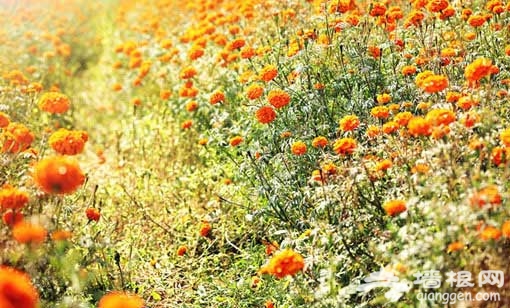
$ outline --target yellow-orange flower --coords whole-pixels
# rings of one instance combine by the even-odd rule
[[[490,59],[484,58],[478,58],[471,63],[466,66],[465,70],[464,75],[467,81],[472,82],[476,82],[488,75],[491,74],[492,62]]]
[[[426,115],[425,119],[433,126],[448,125],[456,120],[456,116],[454,112],[450,110],[446,109],[434,109],[430,111]]]
[[[262,80],[266,82],[268,82],[274,79],[278,75],[278,71],[276,67],[273,65],[268,65],[261,70],[259,76],[260,80]]]
[[[355,129],[359,126],[360,122],[358,117],[355,115],[347,115],[342,118],[339,123],[340,125],[340,129],[345,132],[354,130]]]
[[[10,122],[10,119],[8,115],[3,112],[0,111],[0,128],[3,128],[8,126]]]
[[[291,151],[293,154],[298,156],[303,155],[307,152],[307,148],[305,143],[301,141],[297,141],[293,143],[291,147]]]
[[[18,242],[23,244],[30,243],[38,244],[44,242],[45,238],[46,240],[47,231],[41,226],[22,221],[22,222],[18,223],[14,226],[12,231],[13,233],[13,238]]]
[[[282,278],[289,275],[292,276],[303,270],[304,266],[304,260],[302,256],[298,253],[290,249],[287,249],[282,251],[278,252],[270,259],[268,263],[261,268],[259,272],[261,274],[270,274],[275,276],[278,278]]]
[[[79,188],[85,181],[85,177],[77,161],[65,156],[55,156],[46,158],[38,162],[37,163],[34,168],[33,177],[35,182],[44,192],[52,194],[68,194],[73,192]]]
[[[385,211],[389,216],[395,216],[407,210],[406,202],[402,200],[392,200],[384,203],[383,208]]]
[[[123,292],[114,291],[107,294],[103,296],[100,300],[98,304],[98,308],[144,308],[144,300],[137,295]]]
[[[178,256],[183,256],[187,251],[187,247],[185,246],[179,246],[176,252]]]
[[[4,266],[0,266],[0,306],[3,308],[38,308],[39,298],[37,291],[31,282],[30,278],[27,274],[10,267]]]
[[[504,222],[501,229],[502,229],[501,232],[502,230],[502,235],[507,238],[509,238],[510,236],[510,220]]]
[[[328,140],[326,137],[322,136],[317,136],[319,137],[314,138],[312,142],[312,146],[315,148],[323,148],[327,146],[328,144]]]
[[[222,92],[218,90],[214,92],[210,95],[209,102],[213,105],[214,105],[221,102],[225,102],[225,94]]]
[[[452,242],[454,243],[450,243],[447,248],[447,252],[449,253],[461,250],[464,248],[464,244],[461,242]]]
[[[58,153],[64,155],[74,155],[82,153],[85,145],[88,139],[88,134],[84,131],[72,131],[62,128],[61,128],[50,136],[49,141],[49,145]]]
[[[14,210],[23,208],[29,201],[29,198],[27,193],[13,187],[9,185],[4,185],[0,190],[0,212],[5,210],[10,209]]]
[[[486,241],[491,240],[497,240],[501,237],[502,233],[500,230],[492,226],[486,226],[481,230],[480,237],[481,239]]]
[[[237,146],[244,140],[243,137],[239,136],[235,136],[230,139],[229,144],[234,147]]]
[[[246,95],[248,99],[253,100],[254,100],[262,96],[264,92],[264,88],[261,86],[257,84],[252,84],[246,88]]]
[[[267,124],[272,122],[274,121],[276,117],[276,113],[272,106],[263,106],[256,111],[256,117],[259,122],[263,124]]]
[[[2,152],[18,153],[27,149],[28,149],[35,138],[33,133],[24,125],[20,123],[16,122],[10,122],[1,134],[4,138],[4,143],[2,147]]]
[[[371,115],[376,118],[385,119],[389,117],[389,111],[388,107],[384,106],[376,106],[371,109]]]
[[[432,128],[429,122],[422,117],[414,117],[409,120],[407,127],[408,131],[411,135],[416,137],[419,136],[428,136],[432,133]]]
[[[278,89],[273,89],[268,93],[268,97],[267,98],[270,104],[276,108],[278,108],[276,109],[282,108],[289,104],[289,103],[291,99],[290,95],[286,92],[282,90]]]
[[[209,236],[210,232],[212,228],[212,227],[208,221],[202,221],[201,226],[200,224],[199,234],[200,236],[205,237]]]
[[[376,98],[377,102],[380,104],[385,104],[391,101],[391,95],[387,94],[388,93],[384,93],[382,94],[378,94]]]
[[[56,114],[60,114],[65,112],[69,109],[70,105],[69,99],[66,95],[59,92],[48,92],[43,94],[39,100],[38,105],[41,110],[51,113]]]
[[[337,154],[342,155],[353,154],[357,146],[356,140],[352,138],[343,138],[336,140],[333,146],[334,150]]]

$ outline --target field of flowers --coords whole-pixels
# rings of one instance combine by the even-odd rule
[[[168,307],[510,307],[510,282],[494,279],[480,281],[480,272],[493,271],[510,278],[510,123],[510,1],[403,0],[189,0],[94,1],[76,0],[0,0],[0,304],[0,308],[71,307],[127,308]],[[424,293],[473,295],[490,292],[499,294],[497,300],[456,300],[423,298]],[[428,285],[418,283],[422,273],[436,274]],[[381,287],[370,286],[368,276],[387,284]]]

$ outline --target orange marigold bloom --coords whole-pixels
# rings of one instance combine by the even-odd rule
[[[377,126],[373,125],[369,125],[367,128],[366,133],[367,137],[372,138],[374,138],[380,135],[381,133],[381,128]]]
[[[183,79],[189,79],[194,77],[197,73],[196,69],[193,67],[190,66],[183,68],[180,73],[180,78]]]
[[[259,122],[263,124],[267,124],[273,122],[277,116],[275,110],[270,106],[263,106],[256,111],[256,117]]]
[[[428,10],[435,13],[440,12],[447,8],[449,5],[448,1],[446,0],[429,0],[426,6],[427,10]]]
[[[415,74],[417,70],[415,66],[411,65],[406,65],[408,66],[404,66],[401,71],[404,76],[409,76]]]
[[[319,137],[314,138],[312,142],[312,146],[315,148],[323,148],[327,146],[328,145],[328,141],[326,137],[322,136],[317,136]]]
[[[384,106],[376,106],[371,109],[371,115],[376,118],[385,119],[389,117],[389,111],[388,107]]]
[[[22,221],[23,221],[24,218],[23,214],[17,211],[7,210],[2,216],[2,220],[7,226],[11,227]]]
[[[464,244],[461,242],[452,242],[454,243],[450,243],[447,248],[447,252],[449,253],[461,250],[464,248]]]
[[[470,96],[463,96],[458,99],[456,103],[456,106],[465,111],[468,110],[474,106],[476,106],[479,104],[478,100]]]
[[[495,206],[499,206],[502,202],[502,197],[497,186],[495,185],[489,185],[479,190],[472,195],[469,200],[472,206],[479,206],[477,207],[482,208],[488,205]]]
[[[144,300],[137,295],[123,292],[114,291],[107,294],[103,296],[100,300],[98,304],[98,308],[144,308]]]
[[[214,92],[210,95],[209,102],[213,105],[214,105],[221,102],[225,102],[225,94],[222,92],[218,90]]]
[[[430,111],[426,115],[425,119],[433,126],[448,125],[456,120],[456,116],[454,112],[450,110],[446,109],[434,109]]]
[[[446,94],[446,101],[450,103],[452,103],[456,102],[462,97],[461,93],[454,91],[448,91]]]
[[[57,230],[53,232],[52,231],[51,238],[54,241],[63,241],[69,239],[72,235],[73,234],[69,231],[65,230]]]
[[[203,47],[198,46],[193,46],[190,50],[188,54],[190,60],[195,60],[203,56],[205,52]]]
[[[501,231],[496,228],[492,226],[487,226],[481,230],[480,237],[481,239],[486,241],[491,240],[497,240],[501,237],[502,233]]]
[[[375,169],[377,171],[385,171],[392,167],[393,165],[392,161],[388,159],[384,159],[376,164]]]
[[[388,121],[387,123],[383,124],[382,129],[382,131],[386,134],[391,134],[395,132],[399,129],[400,125],[396,122],[394,121]]]
[[[4,129],[3,133],[1,134],[4,138],[4,143],[2,149],[3,152],[18,153],[27,149],[28,149],[35,138],[33,134],[27,127],[20,123],[15,122],[11,122]]]
[[[371,6],[372,8],[370,12],[369,11],[370,16],[376,17],[377,16],[383,16],[386,12],[386,7],[383,3],[377,2],[374,3],[373,2]]]
[[[4,266],[0,266],[0,306],[3,308],[34,308],[38,307],[39,301],[39,296],[36,289],[33,285],[29,276],[25,273],[10,267]]]
[[[235,136],[230,139],[229,144],[234,147],[239,145],[244,139],[240,136]]]
[[[303,155],[307,152],[307,148],[305,143],[301,141],[297,141],[293,143],[291,147],[291,151],[293,154],[298,156]]]
[[[193,121],[191,120],[187,120],[185,121],[181,124],[181,128],[184,129],[190,129],[192,127]]]
[[[208,237],[212,228],[212,227],[209,222],[205,221],[202,221],[199,231],[199,235],[203,237]]]
[[[185,107],[186,109],[186,111],[191,112],[195,111],[198,107],[198,103],[195,101],[191,101],[187,103]]]
[[[304,258],[298,253],[290,249],[287,249],[282,251],[275,253],[268,263],[261,268],[259,272],[261,274],[270,274],[275,276],[278,278],[282,278],[289,275],[293,276],[304,269]]]
[[[510,157],[510,148],[504,147],[506,148],[498,147],[494,147],[491,152],[491,160],[494,165],[498,166],[502,164],[506,164],[506,163]]]
[[[432,132],[432,128],[430,124],[427,120],[422,117],[413,117],[413,118],[409,120],[407,127],[410,134],[415,137],[420,136],[429,136]]]
[[[261,86],[257,84],[252,84],[246,88],[246,95],[248,99],[253,100],[260,98],[263,94],[264,92],[264,88]]]
[[[501,141],[506,147],[510,147],[510,128],[508,128],[506,129],[500,133],[500,139]]]
[[[164,100],[168,99],[171,95],[172,94],[171,90],[163,89],[161,89],[160,92],[160,98]]]
[[[10,119],[8,115],[3,112],[0,111],[0,128],[3,128],[8,126],[10,122]]]
[[[3,211],[9,209],[15,210],[23,208],[29,201],[29,198],[27,193],[13,187],[9,185],[4,185],[0,190],[0,211]]]
[[[183,256],[187,251],[187,247],[183,245],[181,246],[179,246],[176,252],[177,255],[179,256]]]
[[[506,221],[505,221],[502,226],[502,235],[507,238],[509,238],[510,236],[510,220]]]
[[[423,89],[425,92],[430,93],[434,93],[439,92],[447,88],[449,84],[448,81],[447,77],[443,75],[438,75],[432,74],[421,80],[420,79],[420,83],[419,87]]]
[[[58,153],[64,155],[74,155],[82,153],[83,149],[88,139],[88,134],[84,131],[72,131],[62,128],[61,128],[50,136],[49,141],[50,146]]]
[[[355,115],[346,115],[341,119],[339,123],[340,127],[341,130],[345,132],[354,130],[358,127],[360,123],[359,118]]]
[[[469,16],[469,17],[467,21],[471,26],[475,27],[479,27],[483,25],[485,23],[487,19],[485,15],[476,14]]]
[[[55,156],[46,158],[38,162],[37,163],[34,168],[33,177],[36,184],[45,192],[51,194],[68,194],[73,192],[79,188],[85,181],[85,177],[77,162],[77,161],[65,156]]]
[[[407,210],[406,202],[402,200],[390,200],[392,201],[388,201],[383,204],[383,208],[387,214],[388,215],[393,217]]]
[[[481,118],[479,114],[475,112],[471,111],[467,113],[466,113],[464,117],[461,119],[461,123],[467,128],[469,128],[473,127],[476,123],[480,122]]]
[[[429,172],[430,168],[427,164],[419,163],[418,163],[413,167],[412,167],[411,171],[414,175],[416,173],[425,174]]]
[[[357,146],[356,140],[352,138],[343,138],[336,140],[333,146],[334,151],[338,154],[341,155],[353,154]]]
[[[282,108],[289,104],[289,103],[291,99],[290,95],[286,92],[282,90],[278,89],[273,89],[268,93],[268,97],[267,98],[270,104],[276,108],[278,108],[276,109]]]
[[[16,241],[23,244],[29,243],[33,243],[37,244],[42,243],[46,239],[47,231],[43,227],[26,222],[21,222],[13,226],[13,236]]]
[[[407,125],[409,121],[413,116],[410,112],[400,112],[395,115],[394,120],[396,122],[401,126],[407,126]]]
[[[47,92],[42,95],[38,102],[39,108],[44,111],[55,114],[60,114],[66,112],[70,106],[70,102],[68,97],[64,94],[57,92]]]
[[[484,58],[478,58],[468,65],[466,66],[465,70],[464,75],[467,81],[472,82],[476,82],[488,75],[491,74],[492,65],[492,61],[490,59]]]
[[[391,95],[387,94],[388,93],[384,93],[382,94],[378,94],[376,98],[377,102],[380,104],[385,104],[391,101]]]
[[[259,75],[260,80],[262,80],[266,82],[268,82],[274,79],[278,75],[278,71],[276,67],[273,65],[268,65],[262,69]]]
[[[99,221],[101,215],[98,209],[94,208],[87,208],[85,211],[86,216],[88,220],[93,221]]]

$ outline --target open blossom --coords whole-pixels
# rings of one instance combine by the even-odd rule
[[[466,66],[465,70],[464,75],[467,81],[472,82],[476,82],[488,75],[491,74],[492,65],[492,61],[490,59],[484,58],[478,58],[471,63]]]
[[[2,148],[2,152],[13,153],[18,153],[25,150],[29,148],[35,138],[34,134],[24,125],[20,123],[16,122],[10,122],[3,130],[3,131],[0,135],[0,137],[3,137],[4,141]]]
[[[336,140],[333,146],[335,152],[340,155],[348,155],[353,154],[357,146],[356,140],[352,138],[343,138]]]
[[[98,308],[144,308],[144,302],[142,298],[135,294],[125,293],[126,292],[113,291],[103,296],[100,300],[98,304]]]
[[[0,190],[0,211],[10,209],[15,210],[23,208],[29,201],[29,198],[27,193],[9,185],[4,185]]]
[[[68,194],[73,192],[79,188],[85,181],[85,176],[76,161],[68,157],[62,156],[56,156],[54,157],[49,157],[42,160],[37,163],[34,168],[33,177],[35,182],[44,192],[52,194]]]
[[[275,111],[273,107],[271,106],[263,106],[257,110],[255,114],[258,121],[263,124],[267,124],[273,122],[277,116]]]
[[[288,249],[275,253],[268,263],[261,268],[259,272],[261,274],[270,274],[275,276],[278,278],[282,278],[286,276],[292,276],[303,270],[304,266],[304,260],[302,256],[298,253],[290,249]]]
[[[58,153],[64,155],[74,155],[82,153],[86,142],[88,141],[88,136],[87,132],[83,131],[74,131],[61,128],[50,136],[49,141],[50,146]]]
[[[391,216],[395,216],[403,212],[407,209],[405,201],[401,200],[390,200],[392,201],[388,201],[383,204],[383,208],[388,215]]]
[[[36,289],[32,283],[30,277],[26,274],[13,268],[5,266],[0,266],[0,306],[3,308],[34,308],[38,307],[39,300],[39,296]]]
[[[352,131],[358,127],[360,123],[359,118],[355,115],[347,115],[342,118],[339,123],[340,127],[341,130],[345,132],[350,131]]]
[[[38,105],[41,110],[51,113],[55,114],[59,114],[64,113],[68,110],[70,106],[70,102],[68,97],[64,94],[57,92],[48,92],[43,94],[39,100]]]
[[[267,98],[270,104],[277,109],[282,108],[289,104],[289,103],[291,99],[290,95],[286,92],[282,90],[278,89],[274,89],[269,92]]]

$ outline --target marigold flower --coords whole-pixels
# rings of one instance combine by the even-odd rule
[[[275,110],[270,106],[263,106],[256,111],[256,117],[259,122],[263,124],[267,124],[273,122],[277,116]]]
[[[494,147],[491,152],[491,160],[494,165],[498,166],[502,164],[506,164],[506,163],[510,157],[510,148],[504,147],[505,148],[499,147]]]
[[[225,102],[225,94],[222,92],[218,90],[212,93],[209,99],[209,102],[213,105],[214,105],[221,102]]]
[[[450,110],[446,109],[433,109],[426,114],[425,120],[429,122],[432,126],[448,125],[456,120],[456,116],[454,112]]]
[[[46,158],[38,162],[37,163],[34,168],[33,177],[36,184],[45,192],[51,194],[68,194],[73,192],[79,188],[85,181],[85,177],[77,162],[69,157],[60,156]]]
[[[36,289],[33,285],[30,278],[27,274],[10,267],[4,266],[0,266],[0,306],[4,308],[34,308],[38,307],[39,301],[39,296]]]
[[[13,187],[9,185],[4,185],[0,190],[0,211],[3,211],[9,209],[15,210],[23,208],[29,201],[29,198],[27,193]]]
[[[391,95],[387,94],[388,93],[384,93],[382,94],[378,94],[376,98],[377,102],[380,104],[385,104],[391,101]]]
[[[10,119],[8,115],[3,112],[0,111],[0,128],[4,128],[8,126],[10,122]]]
[[[16,122],[10,122],[1,134],[4,138],[4,143],[2,147],[2,152],[17,153],[28,149],[35,138],[33,133],[24,125],[20,123]]]
[[[471,26],[475,27],[479,27],[483,25],[485,23],[487,19],[485,15],[476,14],[469,16],[469,17],[467,21]]]
[[[278,71],[276,67],[273,65],[268,65],[261,70],[259,76],[260,80],[267,82],[268,82],[274,79],[278,75]]]
[[[203,237],[208,237],[212,228],[212,227],[209,222],[205,221],[202,221],[199,231],[199,235]]]
[[[426,8],[431,12],[435,13],[440,12],[447,8],[449,5],[448,1],[446,0],[429,0],[427,3]]]
[[[82,153],[84,146],[88,139],[88,134],[84,131],[72,131],[62,128],[61,128],[50,136],[49,141],[49,145],[58,153],[64,155],[74,155]]]
[[[268,93],[268,97],[267,98],[270,104],[276,108],[278,108],[276,109],[282,108],[289,104],[289,103],[291,99],[290,95],[286,92],[282,90],[278,89],[273,89]]]
[[[191,112],[196,111],[198,107],[198,103],[195,101],[191,101],[187,103],[185,107],[186,111]]]
[[[478,58],[466,66],[465,70],[464,75],[467,81],[472,82],[476,82],[488,75],[491,74],[492,65],[492,61],[490,59],[484,58]]]
[[[260,98],[263,94],[264,92],[264,88],[261,86],[257,84],[252,84],[246,88],[246,95],[248,99],[253,100]]]
[[[404,66],[401,71],[404,76],[409,76],[415,74],[417,70],[415,66],[409,65],[405,66]]]
[[[432,133],[432,129],[430,123],[422,117],[413,117],[413,118],[409,120],[407,127],[410,134],[415,137],[420,136],[428,136]]]
[[[407,125],[409,121],[413,116],[410,112],[400,112],[395,115],[394,120],[398,125],[403,126],[407,126]]]
[[[66,112],[70,106],[70,102],[68,97],[64,94],[57,92],[48,92],[43,94],[39,100],[38,105],[41,110],[51,113],[56,114],[60,114]]]
[[[73,234],[69,231],[65,230],[57,230],[53,232],[52,231],[51,238],[54,241],[63,241],[69,239],[72,235]]]
[[[189,66],[184,68],[183,68],[180,73],[180,75],[179,75],[181,79],[189,79],[194,77],[197,73],[196,69],[193,67]]]
[[[360,123],[359,118],[355,115],[346,115],[341,119],[339,123],[340,127],[341,130],[345,132],[350,131],[352,131],[358,127]]]
[[[372,9],[370,10],[369,15],[374,17],[379,16],[383,16],[386,12],[386,7],[383,3],[377,2],[373,2],[371,5]]]
[[[352,138],[343,138],[336,140],[333,146],[334,151],[339,155],[342,155],[353,154],[357,146],[356,140]]]
[[[239,136],[235,136],[230,139],[229,144],[234,147],[237,146],[244,140],[243,137]]]
[[[480,238],[485,241],[492,240],[497,240],[501,237],[502,233],[501,231],[496,228],[492,226],[487,226],[482,229],[480,234]]]
[[[166,99],[170,98],[171,94],[172,94],[171,90],[165,89],[161,89],[160,92],[160,97],[162,100],[166,100]]]
[[[22,221],[22,222],[18,223],[14,226],[12,230],[13,234],[13,238],[18,242],[23,244],[30,243],[40,244],[46,239],[47,231],[41,226]]]
[[[394,121],[388,121],[387,123],[383,124],[382,129],[382,131],[386,134],[391,134],[395,132],[399,129],[400,125],[396,122]]]
[[[374,138],[380,135],[381,133],[381,128],[377,126],[373,125],[369,125],[366,130],[365,134],[370,138]]]
[[[479,104],[478,100],[471,96],[463,96],[459,98],[456,103],[456,106],[465,111],[466,111]]]
[[[510,220],[508,220],[504,222],[501,228],[502,234],[504,237],[509,238],[510,236]]]
[[[193,121],[191,120],[186,120],[181,124],[181,128],[184,129],[190,129],[192,127]]]
[[[275,276],[278,278],[282,278],[289,275],[293,276],[304,269],[304,260],[302,256],[298,253],[290,249],[287,249],[282,251],[278,252],[270,259],[268,263],[261,268],[259,272],[261,274],[270,274]]]
[[[85,212],[86,216],[89,221],[99,221],[101,215],[98,209],[94,208],[87,208]]]
[[[387,214],[388,215],[393,217],[407,210],[406,202],[402,200],[390,200],[392,201],[388,201],[383,204],[383,208]]]
[[[388,159],[384,159],[376,164],[375,169],[377,171],[385,171],[392,167],[393,165],[392,161]]]
[[[385,119],[389,117],[389,111],[388,107],[384,106],[376,106],[371,109],[371,115],[376,118],[383,119]]]
[[[428,93],[434,93],[439,92],[447,88],[449,84],[446,76],[442,75],[436,75],[428,70],[417,75],[416,80],[416,85]]]
[[[450,243],[447,248],[447,252],[449,253],[461,250],[464,248],[464,244],[461,242],[452,242],[454,243]]]
[[[418,173],[421,174],[425,174],[429,172],[430,168],[427,164],[421,163],[417,163],[413,168],[412,166],[411,172],[414,174]]]
[[[489,185],[479,190],[472,195],[469,200],[472,206],[479,206],[477,207],[482,208],[488,205],[493,207],[501,205],[502,201],[502,197],[497,186],[495,185]]]
[[[327,146],[328,144],[328,140],[326,137],[322,136],[318,136],[312,140],[312,146],[315,148],[323,148]]]
[[[291,147],[291,151],[293,154],[298,156],[303,155],[307,152],[307,148],[305,143],[301,141],[297,141],[293,143]]]
[[[176,252],[178,256],[183,256],[187,251],[187,247],[185,246],[179,246]]]
[[[5,212],[4,212],[2,216],[2,220],[7,226],[11,227],[22,221],[23,221],[24,217],[22,213],[17,211],[9,210]]]
[[[103,296],[100,300],[98,304],[98,308],[144,308],[144,300],[137,295],[124,292],[115,291],[107,294]]]

